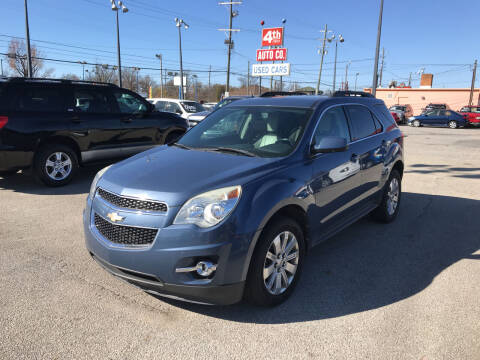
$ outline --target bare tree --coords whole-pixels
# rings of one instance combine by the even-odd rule
[[[73,80],[80,80],[79,76],[76,75],[71,73],[67,73],[62,75],[62,79]]]
[[[24,42],[17,39],[12,39],[9,44],[7,57],[9,66],[13,71],[17,75],[24,77],[28,77],[28,70],[27,53],[26,46]],[[31,45],[31,50],[32,72],[31,77],[47,77],[51,75],[54,69],[48,69],[41,73],[44,66],[44,60],[41,59],[42,55],[35,45]]]
[[[157,86],[157,85],[152,79],[149,75],[148,75],[141,77],[139,80],[139,92],[141,95],[148,96],[150,87],[152,88],[152,93]],[[158,91],[159,91],[160,94],[160,88]]]
[[[130,68],[123,68],[122,66],[122,86],[133,91],[137,91],[137,79],[138,73],[137,75],[137,70]]]
[[[108,65],[95,65],[95,67],[90,71],[88,71],[87,80],[91,81],[111,83],[116,82],[116,67],[112,67]]]

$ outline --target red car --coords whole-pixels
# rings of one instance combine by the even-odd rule
[[[397,124],[399,124],[401,119],[400,118],[397,112],[392,111],[391,114],[394,119],[395,120]]]
[[[459,112],[463,115],[464,115],[468,123],[468,125],[475,126],[480,126],[480,106],[463,106]]]

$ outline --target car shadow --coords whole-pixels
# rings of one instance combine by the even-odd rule
[[[480,260],[480,254],[473,254],[480,249],[480,238],[476,226],[480,201],[471,199],[404,192],[399,217],[392,224],[378,224],[366,217],[312,250],[307,258],[301,279],[294,293],[285,303],[273,308],[259,308],[242,303],[230,306],[210,306],[187,303],[158,297],[160,299],[185,310],[231,321],[249,323],[276,324],[308,321],[338,317],[370,310],[393,304],[415,295],[427,288],[442,271],[459,261]],[[455,214],[455,221],[451,221],[451,214]]]
[[[27,172],[19,172],[15,175],[4,178],[0,177],[0,190],[12,190],[16,192],[39,195],[71,195],[88,193],[93,179],[98,171],[106,165],[96,165],[79,169],[74,179],[67,185],[59,187],[49,187],[38,181],[30,174]]]
[[[453,177],[464,178],[480,178],[480,174],[470,174],[473,172],[480,172],[480,168],[476,167],[453,167],[446,165],[430,164],[414,164],[409,166],[405,173],[428,174],[439,174],[443,173],[448,174]]]

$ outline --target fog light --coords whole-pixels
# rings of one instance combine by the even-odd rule
[[[211,275],[217,269],[217,265],[209,261],[199,261],[195,266],[182,268],[177,268],[176,271],[178,273],[197,272],[197,274],[203,277],[207,277]]]
[[[212,263],[208,261],[199,261],[201,262],[197,263],[196,268],[197,274],[201,276],[206,277],[210,276],[216,269],[217,265]]]

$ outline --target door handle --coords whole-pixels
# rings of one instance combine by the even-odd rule
[[[360,157],[356,154],[352,154],[351,157],[351,162],[357,162],[359,158]]]

